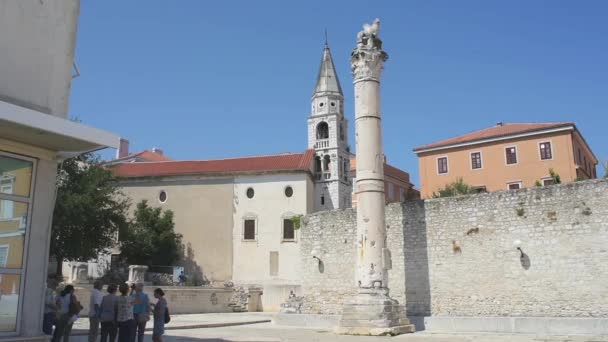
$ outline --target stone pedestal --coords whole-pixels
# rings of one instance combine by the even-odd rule
[[[361,289],[358,295],[344,303],[343,310],[339,325],[335,332],[340,334],[380,336],[385,335],[396,335],[414,332],[415,328],[406,317],[404,307],[395,300],[388,296],[388,290],[384,288],[377,289]]]
[[[129,267],[129,271],[128,278],[127,282],[129,285],[139,283],[144,283],[144,278],[146,270],[147,272],[148,266],[142,265],[130,265]]]
[[[70,265],[70,272],[68,280],[68,283],[73,284],[88,284],[88,263],[84,262],[71,262]]]

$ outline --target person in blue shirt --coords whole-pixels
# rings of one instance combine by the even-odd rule
[[[137,283],[131,295],[131,299],[134,301],[133,310],[134,318],[136,322],[137,326],[137,342],[143,342],[145,329],[147,323],[150,319],[150,311],[149,298],[147,294],[143,292],[144,287],[143,283]]]

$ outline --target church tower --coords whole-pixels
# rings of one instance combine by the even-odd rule
[[[329,48],[326,41],[316,83],[311,102],[311,112],[308,122],[308,148],[315,150],[314,168],[315,184],[314,207],[316,211],[328,210],[340,208],[349,208],[352,204],[351,196],[352,189],[351,180],[349,176],[349,149],[347,131],[347,122],[344,116],[344,98]]]

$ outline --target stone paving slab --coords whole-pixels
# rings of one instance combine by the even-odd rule
[[[269,323],[205,329],[198,329],[168,330],[163,338],[165,342],[292,342],[374,342],[378,341],[413,342],[608,342],[608,336],[545,336],[510,334],[437,334],[421,332],[393,337],[346,336],[334,334],[328,331],[280,326]],[[70,342],[87,342],[86,336],[74,336]],[[144,340],[148,342],[151,338],[150,333],[147,333]]]
[[[171,315],[171,322],[165,326],[165,330],[186,329],[195,329],[223,327],[243,325],[252,324],[267,323],[271,321],[271,314],[265,313],[213,313],[211,314],[187,314]],[[73,336],[83,335],[87,334],[89,327],[89,321],[88,317],[81,317],[74,324],[72,332]],[[148,322],[146,331],[151,331],[153,326],[152,321]]]

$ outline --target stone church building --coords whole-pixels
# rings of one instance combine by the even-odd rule
[[[353,205],[353,185],[355,157],[348,148],[348,123],[344,113],[344,97],[329,48],[326,43],[311,103],[311,111],[308,121],[308,147],[303,152],[216,160],[172,160],[159,149],[128,154],[128,142],[122,141],[117,158],[106,163],[122,179],[123,192],[135,203],[145,199],[152,205],[172,210],[175,214],[175,230],[181,234],[189,256],[190,273],[201,274],[210,281],[232,281],[236,284],[262,286],[264,311],[276,311],[291,291],[299,292],[301,279],[299,231],[292,218],[321,211],[348,208]],[[385,165],[387,202],[402,201],[412,186],[407,173],[392,166]]]

